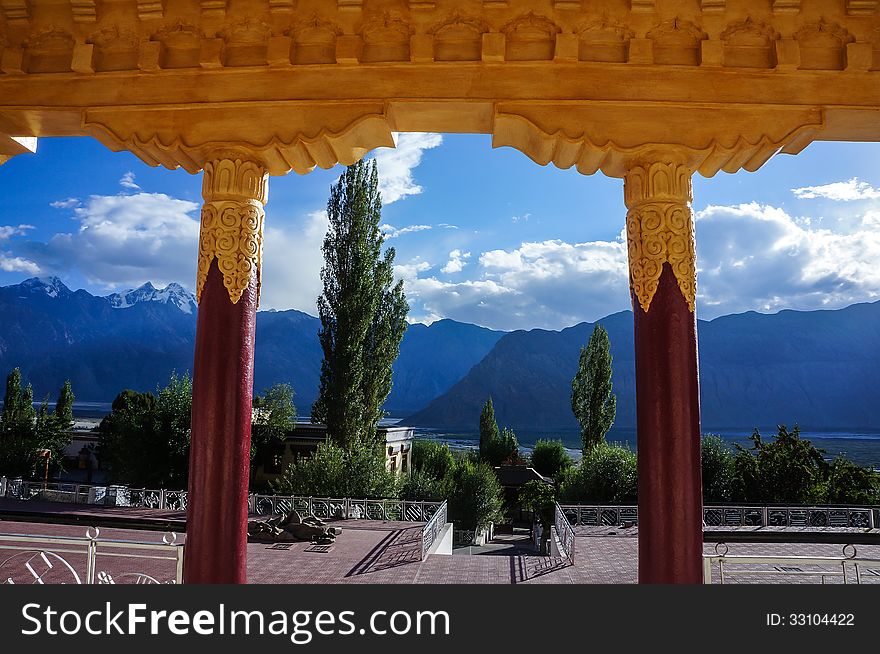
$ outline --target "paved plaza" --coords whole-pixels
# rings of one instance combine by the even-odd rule
[[[525,553],[482,553],[469,555],[462,551],[453,556],[433,555],[420,562],[421,525],[417,523],[349,520],[336,523],[344,529],[334,545],[327,547],[301,542],[278,544],[248,544],[248,579],[250,583],[315,584],[504,584],[636,583],[638,540],[635,529],[613,529],[603,532],[581,532],[576,539],[574,563]],[[841,557],[843,545],[824,543],[730,543],[727,555],[798,556]],[[816,565],[772,566],[762,567],[765,574],[757,575],[727,567],[724,583],[822,583],[822,577],[813,573],[821,569]],[[161,580],[173,579],[173,562],[144,559],[133,561],[120,557],[99,558],[99,570],[117,578],[122,574],[145,572]],[[22,534],[52,536],[85,536],[83,526],[9,521],[1,521],[0,534]],[[101,528],[100,538],[161,543],[163,531]],[[57,565],[44,579],[51,583],[71,583],[63,566]],[[857,557],[880,559],[879,545],[857,545]],[[880,568],[869,567],[863,571],[862,583],[880,583]],[[21,560],[0,566],[0,574],[6,579],[17,563],[21,575]],[[74,569],[83,564],[84,555],[66,554],[66,559]],[[829,574],[841,571],[838,563],[820,567]],[[708,555],[715,552],[715,543],[707,543],[704,550]],[[826,576],[825,583],[841,583],[841,577]],[[719,571],[716,564],[712,575],[717,583]],[[7,559],[7,552],[2,552],[0,563]]]

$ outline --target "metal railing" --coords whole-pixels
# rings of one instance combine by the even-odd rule
[[[45,584],[49,583],[98,584],[136,584],[183,583],[184,544],[177,542],[177,535],[173,533],[164,534],[161,542],[130,541],[99,538],[99,528],[88,528],[84,537],[50,536],[15,534],[0,534],[0,584]],[[135,560],[139,566],[147,566],[136,571],[126,565]],[[2,553],[10,551],[17,552],[5,558]]]
[[[422,532],[422,541],[421,560],[424,560],[428,552],[434,543],[447,522],[447,502],[444,500],[428,522],[424,526]]]
[[[703,579],[705,584],[717,583],[722,584],[732,581],[736,583],[772,583],[782,577],[794,578],[802,582],[837,583],[849,584],[880,583],[880,559],[858,559],[856,547],[850,544],[843,546],[843,557],[795,556],[730,555],[726,543],[717,543],[714,555],[703,555]],[[718,581],[713,581],[713,571],[717,565]]]
[[[557,503],[555,506],[554,522],[560,549],[570,563],[574,563],[575,535],[571,524],[568,519],[561,506]]]
[[[323,519],[356,519],[390,521],[429,522],[445,502],[423,501],[414,501],[391,499],[324,498],[314,497],[253,494],[249,496],[248,503],[249,512],[258,515],[281,515],[293,510]]]
[[[734,526],[830,528],[851,528],[874,529],[878,525],[880,509],[873,507],[796,506],[711,505],[703,507],[703,520],[706,527]],[[561,508],[569,522],[575,526],[616,526],[627,523],[638,524],[638,507],[631,505],[582,505],[562,504]]]

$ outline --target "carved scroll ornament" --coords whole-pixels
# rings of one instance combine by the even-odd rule
[[[196,294],[199,302],[212,261],[216,260],[231,301],[236,304],[255,276],[259,299],[264,217],[264,205],[267,200],[267,172],[261,163],[229,156],[205,163],[203,186],[204,203],[201,214]]]
[[[690,204],[692,199],[691,170],[682,165],[667,163],[653,163],[632,167],[625,176],[625,200],[628,211],[626,225],[631,288],[642,309],[647,312],[658,287],[664,263],[669,264],[691,312],[695,311],[696,281],[695,246],[693,216]]]

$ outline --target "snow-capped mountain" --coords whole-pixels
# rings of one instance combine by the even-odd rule
[[[195,296],[176,283],[170,283],[165,288],[157,289],[149,281],[136,289],[132,289],[106,296],[112,307],[118,309],[127,308],[141,302],[158,302],[175,306],[183,312],[189,314],[193,314],[197,308]]]
[[[73,292],[56,276],[39,278],[35,277],[26,280],[17,286],[23,293],[32,294],[44,294],[48,297],[53,298],[69,296]]]

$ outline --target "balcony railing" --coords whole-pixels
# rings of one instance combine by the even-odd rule
[[[557,503],[555,506],[554,524],[561,552],[570,563],[574,564],[575,535],[571,524],[561,506]]]
[[[880,522],[880,510],[876,507],[794,506],[711,505],[703,507],[703,520],[706,527],[743,527],[747,526],[764,527],[848,528],[874,529]],[[575,526],[617,526],[628,523],[635,525],[638,521],[638,507],[633,505],[581,505],[563,504],[561,508],[569,522]]]
[[[844,546],[841,557],[795,556],[730,555],[727,544],[717,543],[714,555],[703,555],[703,576],[705,584],[746,583],[838,583],[847,584],[880,583],[880,560],[857,558],[857,550],[852,544]]]
[[[425,559],[429,551],[447,522],[447,503],[445,499],[424,527],[422,531],[422,545],[421,560]]]
[[[179,584],[183,582],[184,545],[177,542],[177,535],[172,533],[165,534],[160,542],[132,541],[99,538],[99,528],[88,528],[85,537],[51,536],[16,534],[0,534],[0,584],[38,584],[55,583],[78,584],[157,584],[164,583]]]

